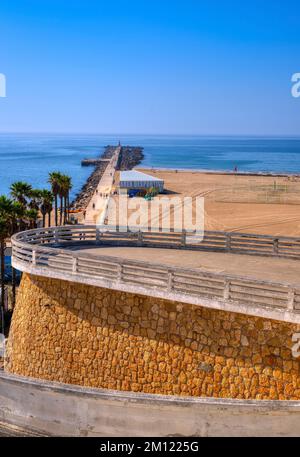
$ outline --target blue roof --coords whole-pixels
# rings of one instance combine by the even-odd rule
[[[121,171],[120,174],[120,182],[123,181],[151,181],[155,182],[159,181],[163,182],[163,180],[146,174],[135,170],[132,170],[128,171]]]

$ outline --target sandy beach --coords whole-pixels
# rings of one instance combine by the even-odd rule
[[[166,192],[169,197],[188,196],[203,196],[205,200],[205,230],[211,230],[230,231],[262,234],[296,236],[300,235],[300,178],[295,176],[284,176],[280,177],[257,175],[237,175],[229,173],[209,173],[197,171],[184,171],[138,168],[138,170],[159,178],[164,179]],[[118,183],[118,173],[116,179],[116,187]]]

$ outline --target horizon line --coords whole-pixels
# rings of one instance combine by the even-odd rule
[[[146,133],[148,132],[140,133],[129,133],[113,132],[109,133],[105,132],[84,132],[64,131],[66,132],[58,131],[0,131],[0,135],[88,135],[111,136],[174,136],[174,137],[178,136],[185,137],[189,136],[206,137],[248,137],[267,138],[265,137],[274,138],[300,138],[300,133],[286,133],[278,134],[266,133],[262,134],[256,133],[152,133]]]

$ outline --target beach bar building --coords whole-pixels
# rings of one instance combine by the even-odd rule
[[[120,189],[135,190],[146,190],[150,188],[157,188],[161,193],[164,189],[164,180],[160,179],[135,170],[128,171],[120,171],[120,181],[119,185]]]

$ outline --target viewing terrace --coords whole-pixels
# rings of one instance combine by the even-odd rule
[[[203,240],[199,237],[190,233],[136,232],[111,231],[93,226],[67,226],[62,227],[32,230],[15,235],[12,240],[13,254],[12,258],[14,267],[27,273],[161,298],[222,310],[279,320],[294,323],[300,323],[300,280],[299,276],[300,256],[300,238],[263,236],[239,233],[205,232]]]

